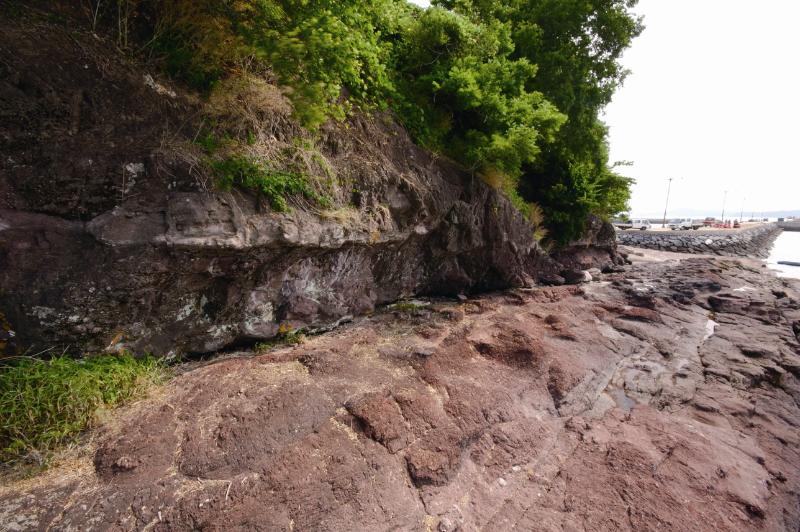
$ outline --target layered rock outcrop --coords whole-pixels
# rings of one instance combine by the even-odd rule
[[[213,351],[239,340],[275,337],[279,327],[312,327],[373,309],[377,305],[418,293],[454,294],[472,290],[486,290],[529,283],[546,259],[511,206],[499,194],[478,183],[450,186],[451,197],[425,219],[409,225],[389,217],[379,235],[299,211],[286,215],[259,213],[254,198],[222,193],[167,193],[158,201],[126,202],[86,223],[40,214],[8,210],[0,212],[3,292],[0,303],[26,346],[44,343],[92,345],[97,348],[134,339],[134,349],[160,352],[173,346],[191,351]],[[449,188],[440,182],[440,194]]]

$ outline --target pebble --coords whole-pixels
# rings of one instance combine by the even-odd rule
[[[447,517],[442,517],[439,522],[438,527],[437,525],[438,532],[450,532],[455,530],[454,523]]]

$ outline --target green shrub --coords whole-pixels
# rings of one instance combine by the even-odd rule
[[[226,159],[212,162],[211,166],[217,177],[217,185],[224,190],[230,190],[233,186],[257,191],[264,195],[274,210],[280,212],[286,212],[290,209],[286,198],[293,196],[300,196],[323,207],[330,207],[332,203],[329,198],[316,192],[310,185],[306,176],[302,174],[271,169],[253,160],[243,156],[233,156]]]
[[[7,462],[33,455],[45,458],[50,451],[73,440],[78,434],[95,424],[101,411],[115,407],[141,396],[150,386],[164,381],[167,374],[164,364],[152,358],[137,359],[128,354],[116,355],[104,355],[82,359],[61,356],[46,360],[24,358],[0,370],[0,461]]]
[[[208,131],[196,138],[194,142],[203,149],[206,154],[211,155],[218,151],[225,141],[225,139],[221,139],[211,131]]]
[[[342,95],[345,90],[361,105],[383,104],[391,88],[391,42],[386,39],[398,25],[398,13],[411,9],[396,0],[366,0],[358,3],[327,0],[292,1],[288,0],[243,0],[231,1],[209,0],[155,0],[147,5],[156,22],[150,47],[164,62],[168,70],[199,90],[208,91],[229,71],[254,62],[268,66],[280,84],[291,90],[287,94],[294,104],[295,115],[306,127],[315,128],[330,117],[343,118],[350,104]]]

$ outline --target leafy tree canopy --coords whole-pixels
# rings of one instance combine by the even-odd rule
[[[607,130],[597,117],[624,79],[626,72],[619,63],[620,55],[643,30],[642,21],[630,13],[637,0],[439,0],[438,4],[476,20],[497,20],[509,27],[515,47],[511,57],[537,64],[538,73],[529,86],[545,95],[568,118],[554,137],[544,139],[540,146],[541,152],[535,160],[524,164],[520,190],[525,198],[541,204],[552,233],[564,242],[580,234],[587,213],[610,216],[626,209],[631,181],[613,171],[608,159]]]

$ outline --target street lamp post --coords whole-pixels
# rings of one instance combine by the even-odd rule
[[[742,203],[739,221],[742,222],[743,222],[743,211],[746,198],[743,198]]]
[[[724,225],[725,220],[724,216],[727,196],[728,191],[726,189],[724,192],[723,206],[722,209],[721,221]]]
[[[666,224],[666,218],[667,212],[670,193],[671,185],[673,178],[668,178],[668,187],[665,206],[664,214],[662,222],[662,228],[665,228]]]

